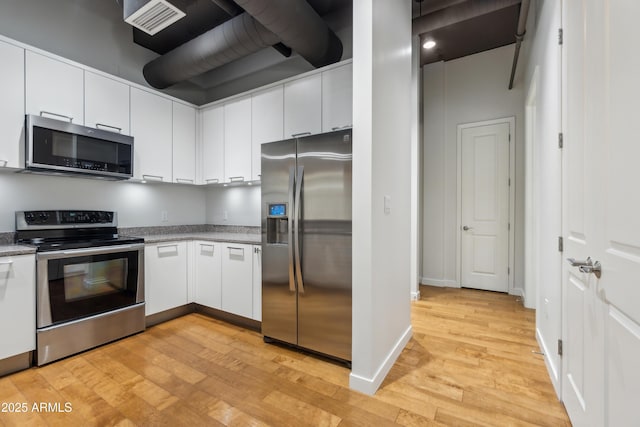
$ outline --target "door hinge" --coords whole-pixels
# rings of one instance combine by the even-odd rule
[[[563,30],[564,29],[560,28],[558,30],[558,43],[559,45],[563,45]]]
[[[508,137],[508,141],[511,142],[511,134],[509,133]]]
[[[563,147],[563,134],[562,132],[558,134],[558,145],[561,150]]]
[[[508,181],[508,185],[510,188],[511,184],[511,180],[509,177]]]
[[[563,343],[562,339],[558,339],[558,345],[557,343],[558,349],[558,355],[561,356],[563,355]]]
[[[558,239],[558,250],[559,252],[563,252],[563,237],[559,236]]]
[[[508,267],[508,275],[510,275],[510,267]]]
[[[508,229],[510,232],[510,223],[508,223]]]

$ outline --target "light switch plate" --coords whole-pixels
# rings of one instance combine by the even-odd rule
[[[387,195],[385,195],[384,198],[384,213],[386,214],[390,214],[391,212],[391,196]]]

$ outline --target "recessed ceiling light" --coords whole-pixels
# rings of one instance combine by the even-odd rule
[[[433,40],[428,40],[423,44],[423,48],[427,49],[431,49],[435,47],[436,46],[436,42]]]

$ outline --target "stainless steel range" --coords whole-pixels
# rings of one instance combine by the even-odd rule
[[[16,242],[36,246],[37,335],[36,364],[41,365],[144,330],[145,326],[144,280],[144,239],[138,238],[120,237],[117,232],[117,216],[116,212],[60,210],[56,211],[32,211],[16,212]]]

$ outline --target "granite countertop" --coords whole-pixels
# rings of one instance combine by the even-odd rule
[[[36,250],[36,247],[32,246],[12,244],[0,244],[0,257],[9,256],[13,256],[31,254],[35,254]]]
[[[257,233],[242,233],[220,232],[193,232],[191,233],[179,233],[157,234],[139,236],[144,238],[146,244],[192,240],[198,240],[222,242],[226,242],[246,244],[261,244],[261,234]]]

